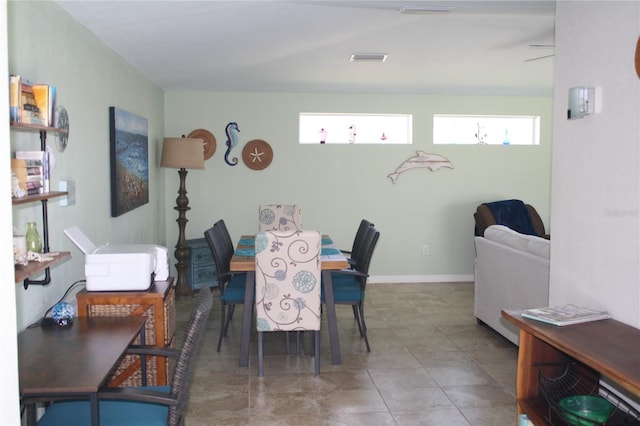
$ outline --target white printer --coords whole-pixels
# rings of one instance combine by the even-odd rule
[[[148,244],[138,244],[128,245],[108,244],[97,247],[77,226],[65,228],[64,233],[85,255],[85,265],[86,287],[87,291],[143,291],[149,289],[154,280],[163,281],[168,278],[169,268],[167,248],[161,246]]]

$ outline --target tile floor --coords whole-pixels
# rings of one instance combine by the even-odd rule
[[[515,383],[517,348],[487,327],[478,325],[473,314],[473,283],[410,283],[406,284],[372,284],[368,285],[365,312],[372,352],[367,353],[349,306],[337,306],[343,365],[331,365],[327,332],[321,334],[321,375],[313,375],[313,358],[308,355],[285,354],[284,341],[280,333],[267,334],[265,340],[265,377],[257,377],[257,339],[252,336],[250,365],[247,369],[238,366],[242,307],[238,307],[220,353],[216,353],[220,308],[216,299],[197,361],[186,418],[186,426],[223,425],[430,425],[438,426],[477,425],[497,426],[517,424],[515,406]],[[191,297],[177,299],[177,341],[189,315]],[[308,354],[308,337],[304,343]]]

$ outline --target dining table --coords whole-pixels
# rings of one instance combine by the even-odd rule
[[[128,348],[140,336],[140,344],[145,344],[145,317],[78,317],[72,319],[72,324],[67,326],[45,325],[28,328],[18,334],[19,387],[21,402],[26,408],[27,425],[36,425],[36,402],[68,397],[86,397],[91,403],[91,426],[99,426],[99,414],[98,393],[106,384],[110,374]]]
[[[230,263],[230,272],[246,272],[246,280],[242,326],[239,367],[248,367],[251,328],[255,289],[255,235],[242,235],[238,242]],[[324,285],[327,320],[330,342],[332,364],[342,364],[336,311],[333,294],[332,271],[348,268],[349,262],[343,253],[338,249],[329,235],[322,235],[321,258],[322,285]]]

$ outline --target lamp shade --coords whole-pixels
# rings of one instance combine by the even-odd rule
[[[173,137],[164,139],[160,166],[170,168],[200,169],[204,169],[204,143],[202,139],[188,138],[178,138]]]

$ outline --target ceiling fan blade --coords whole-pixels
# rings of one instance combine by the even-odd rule
[[[526,62],[529,62],[543,59],[547,58],[552,57],[555,55],[553,54],[549,54],[551,55],[547,55],[531,58],[523,60]]]

